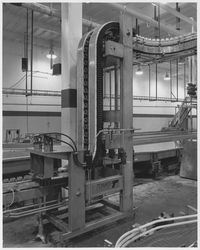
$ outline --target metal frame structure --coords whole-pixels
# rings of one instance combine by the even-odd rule
[[[33,172],[33,181],[29,182],[27,187],[22,189],[19,195],[15,196],[15,191],[10,193],[10,187],[4,190],[4,204],[11,206],[16,198],[20,201],[24,201],[30,199],[37,199],[39,207],[30,211],[30,207],[24,207],[22,212],[21,209],[13,211],[8,210],[4,213],[19,217],[27,215],[31,213],[38,213],[40,223],[39,228],[42,228],[42,220],[46,219],[57,227],[61,232],[61,238],[65,240],[80,234],[94,229],[133,214],[133,192],[132,188],[133,172],[132,150],[133,146],[132,134],[133,130],[132,123],[132,74],[128,74],[132,69],[132,38],[131,34],[132,26],[132,18],[122,15],[120,23],[120,39],[121,43],[124,48],[124,57],[120,59],[122,79],[121,77],[120,106],[120,133],[118,139],[118,147],[123,148],[122,153],[123,160],[118,159],[117,162],[120,168],[118,172],[109,176],[107,174],[103,177],[94,172],[92,178],[90,173],[91,171],[89,165],[79,164],[85,159],[80,150],[80,145],[78,153],[79,165],[75,159],[75,153],[71,152],[53,152],[53,145],[48,136],[43,138],[44,148],[42,148],[40,138],[35,145],[37,149],[31,152],[31,168]],[[94,138],[96,138],[98,150],[101,141],[96,134],[101,132],[100,127],[95,127],[97,124],[96,118],[98,115],[95,107],[98,105],[93,95],[97,92],[98,84],[92,84],[96,77],[96,69],[90,68],[89,83],[89,132],[90,142],[89,146],[92,150],[95,146]],[[68,190],[67,209],[65,209],[65,215],[61,215],[62,218],[67,217],[68,224],[51,210],[56,205],[47,205],[55,199],[62,208],[63,202],[60,200],[61,188],[67,186]],[[93,209],[93,204],[100,204],[100,207],[107,208],[110,214],[98,219],[86,223],[86,211]],[[91,36],[90,45],[90,61],[93,56],[96,57],[96,53],[98,40],[98,36],[104,33],[108,25],[96,29]],[[68,160],[68,168],[67,177],[59,176],[54,177],[55,172],[57,173],[62,159]],[[120,204],[117,205],[110,202],[105,197],[116,192],[120,192]],[[9,204],[8,200],[12,197],[13,201]],[[91,66],[96,67],[98,62]],[[80,112],[84,114],[82,107]],[[79,93],[84,93],[84,91],[79,91]]]
[[[133,146],[157,142],[196,138],[196,132],[181,132],[173,131],[155,134],[149,133],[143,134],[134,132],[132,115],[133,111],[133,59],[137,50],[147,53],[156,60],[167,60],[175,55],[182,54],[183,47],[190,53],[195,53],[195,38],[181,40],[170,44],[163,42],[163,48],[157,52],[156,44],[149,52],[149,47],[132,37],[133,24],[131,16],[123,12],[120,17],[120,23],[110,22],[96,28],[84,36],[80,42],[78,50],[77,79],[78,90],[77,99],[77,111],[78,121],[77,128],[78,146],[68,135],[64,135],[74,144],[59,140],[72,148],[66,152],[62,149],[54,150],[53,139],[50,134],[36,136],[35,150],[31,152],[31,167],[33,174],[32,179],[25,183],[21,183],[16,187],[8,184],[4,186],[4,205],[6,210],[3,214],[18,217],[34,214],[38,214],[39,218],[40,237],[41,237],[44,219],[51,223],[59,229],[61,240],[67,240],[71,238],[133,214]],[[115,110],[109,110],[110,125],[114,123],[114,126],[105,128],[105,122],[103,102],[103,77],[104,67],[114,66],[119,68],[120,74],[115,79],[120,90],[118,105],[117,101],[117,92],[115,88]],[[106,197],[115,193],[119,193],[119,204],[115,204]],[[16,201],[23,202],[24,207],[12,210],[8,208]],[[59,171],[62,161],[67,159],[68,163],[63,174]],[[95,212],[96,208],[103,215],[97,219],[91,218],[91,214]],[[24,204],[31,199],[34,201],[32,206]],[[62,188],[69,190],[66,195],[62,195]]]

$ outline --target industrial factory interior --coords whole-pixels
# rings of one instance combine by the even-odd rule
[[[198,31],[197,18],[197,1],[181,2],[93,2],[56,2],[1,2],[2,16],[1,24],[2,36],[2,212],[2,247],[35,247],[77,247],[198,247],[197,210],[198,199],[197,186],[198,102],[197,77],[198,73],[197,40]]]

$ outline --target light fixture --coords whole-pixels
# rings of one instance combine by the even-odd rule
[[[138,65],[138,68],[136,72],[136,75],[142,75],[143,74],[143,70],[142,72],[140,65]]]
[[[170,77],[168,72],[167,71],[164,77],[164,80],[167,80],[165,81],[170,80]]]
[[[48,54],[45,56],[49,59],[52,59],[50,58],[54,59],[58,57],[54,54]]]
[[[54,54],[54,53],[53,49],[51,48],[49,52],[46,56],[48,59],[54,59],[58,57]]]
[[[57,59],[57,57],[54,53],[52,45],[49,52],[46,56],[49,60],[50,58],[50,69],[54,68],[53,67],[53,61],[56,57]]]

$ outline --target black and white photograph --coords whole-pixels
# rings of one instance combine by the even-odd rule
[[[198,247],[198,149],[198,69],[198,1],[171,1],[167,2],[133,1],[126,2],[100,1],[22,1],[22,2],[2,0],[0,4],[1,53],[2,105],[2,169],[2,234],[1,247],[6,248],[126,248]]]

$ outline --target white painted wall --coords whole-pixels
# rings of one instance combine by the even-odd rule
[[[37,47],[34,46],[33,55],[33,89],[46,90],[61,90],[61,83],[60,76],[52,76],[52,71],[50,68],[50,64],[49,60],[46,56],[48,50]],[[12,87],[15,84],[24,76],[25,76],[25,72],[22,72],[21,67],[21,59],[24,55],[23,54],[23,44],[4,40],[3,43],[3,87],[8,88]],[[57,63],[61,61],[60,56],[60,51],[54,48],[55,54],[59,56],[55,59],[54,63]],[[25,88],[25,79],[24,79],[13,88]],[[29,71],[28,83],[28,87],[30,87],[30,73]],[[30,57],[29,59],[29,70],[30,68]],[[30,50],[29,53],[30,55]]]
[[[60,121],[61,117],[51,117],[47,116],[41,117],[39,116],[35,117],[13,116],[7,116],[3,117],[4,126],[5,125],[6,125],[5,129],[14,129],[12,128],[20,129],[20,134],[24,135],[26,133],[39,133],[56,132],[60,132],[61,130]],[[28,132],[27,129],[27,123],[28,125]],[[4,139],[5,141],[5,136]]]
[[[21,59],[24,53],[23,44],[4,40],[3,43],[3,88],[10,88],[25,89],[25,72],[22,72],[21,65]],[[61,111],[61,97],[35,96],[31,96],[27,97],[19,95],[3,95],[3,111],[36,111],[59,112]],[[13,129],[15,128],[20,129],[21,134],[24,136],[26,132],[32,133],[36,133],[54,131],[60,131],[60,117],[54,117],[48,116],[44,117],[38,116],[18,116],[3,116],[3,139],[5,140],[6,129]],[[50,62],[46,55],[49,50],[34,46],[33,55],[33,90],[44,90],[61,91],[61,76],[52,76],[52,71],[50,68]],[[55,54],[58,56],[53,63],[58,63],[61,61],[60,56],[60,51],[54,48]],[[30,88],[30,71],[28,74],[28,88]],[[29,70],[30,68],[30,62],[29,64]],[[28,122],[28,128],[27,125],[27,120]]]
[[[133,100],[133,126],[141,131],[159,131],[164,127],[168,127],[169,122],[171,121],[177,110],[177,105],[182,104],[179,102],[155,101],[145,101]],[[149,87],[150,89],[150,98],[156,97],[156,84],[155,65],[151,65],[150,78],[151,80],[149,85],[149,66],[142,66],[143,74],[141,75],[136,75],[137,66],[133,67],[133,96],[140,96],[149,97]],[[170,81],[163,80],[167,69],[169,68],[164,69],[162,64],[159,64],[157,69],[158,73],[157,80],[157,98],[170,98]],[[114,81],[114,73],[112,72],[110,73],[106,73],[104,84],[104,95],[109,97],[111,88],[111,94],[113,97],[115,92]],[[178,99],[184,99],[186,93],[183,75],[183,65],[178,65]],[[175,98],[177,97],[177,90],[176,65],[174,62],[172,65],[172,92]],[[110,100],[105,97],[104,102],[105,110],[110,110]],[[114,98],[111,102],[111,110],[114,110]],[[194,118],[193,126],[196,127],[196,121]],[[196,114],[194,109],[193,114],[194,115]],[[185,80],[187,83],[187,75]],[[111,80],[111,86],[109,85]]]
[[[134,66],[133,71],[133,95],[140,96],[149,96],[149,68],[148,66],[144,66],[142,67],[143,73],[142,75],[136,75],[137,66]],[[157,69],[158,74],[157,75],[157,97],[170,98],[170,81],[168,80],[169,81],[164,80],[164,77],[167,70],[169,73],[169,67],[167,67],[165,71],[164,67],[162,64],[158,64]],[[178,98],[183,100],[184,96],[184,88],[183,69],[183,65],[179,65],[178,69],[178,74],[180,74],[178,78]],[[150,96],[152,97],[156,97],[156,82],[155,65],[151,65],[150,76]],[[176,98],[177,96],[177,80],[175,75],[176,73],[176,65],[172,63],[172,93],[173,93]]]

